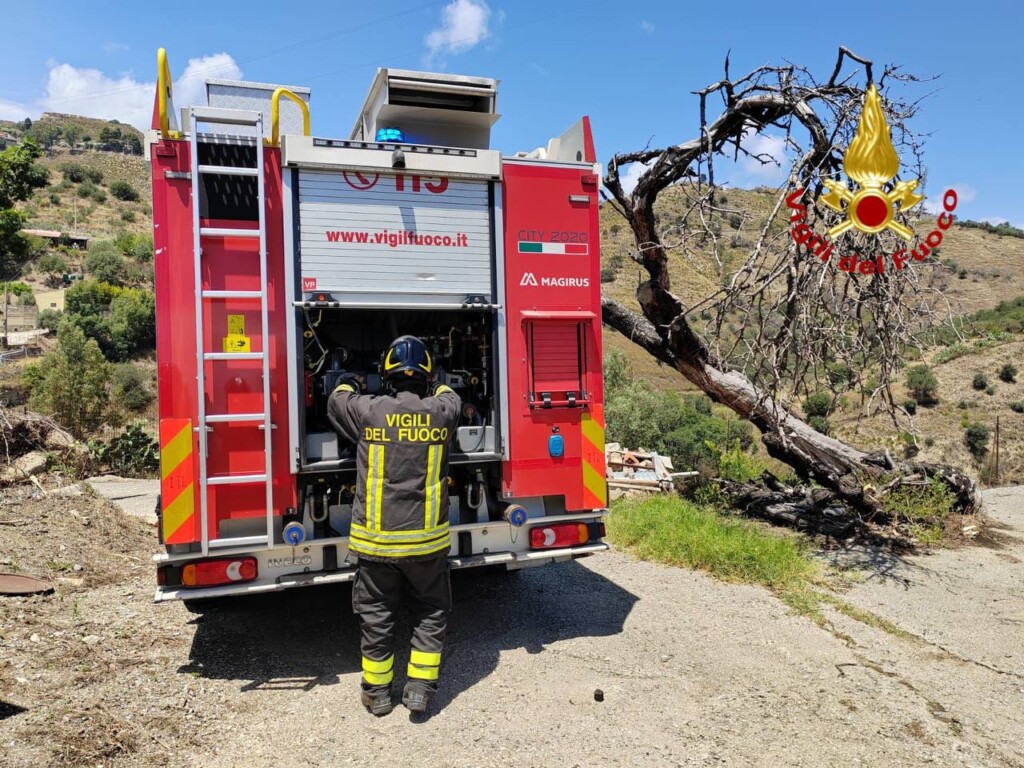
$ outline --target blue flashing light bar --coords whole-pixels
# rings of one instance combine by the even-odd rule
[[[402,129],[391,127],[377,129],[376,138],[376,142],[404,143],[405,139]]]

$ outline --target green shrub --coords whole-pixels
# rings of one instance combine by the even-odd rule
[[[720,450],[718,458],[718,476],[726,480],[737,482],[749,482],[761,476],[765,468],[762,463],[743,450],[739,440],[735,440],[729,448]]]
[[[632,367],[624,353],[618,350],[610,350],[605,355],[603,362],[603,377],[606,401],[612,398],[633,381]]]
[[[49,200],[51,204],[56,206],[61,204],[61,198],[57,192],[51,192],[49,195]]]
[[[924,438],[924,443],[926,447],[930,447],[934,446],[935,442],[934,438],[930,436]]]
[[[609,266],[601,267],[600,276],[600,283],[609,283],[614,281],[616,277],[616,271]]]
[[[827,392],[817,392],[808,396],[803,402],[803,409],[805,414],[809,417],[826,417],[831,414],[833,407],[833,399],[831,394]]]
[[[109,359],[122,361],[142,352],[152,349],[155,343],[155,310],[153,293],[139,289],[123,288],[92,280],[87,280],[74,285],[65,293],[65,312],[74,323],[83,329],[88,337],[95,339]]]
[[[147,378],[144,372],[132,364],[126,363],[115,366],[111,381],[111,393],[115,403],[133,411],[139,411],[147,407],[152,401],[154,396],[147,386]]]
[[[1000,380],[1007,383],[1014,383],[1016,380],[1016,375],[1019,373],[1017,368],[1012,362],[1006,362],[1000,369],[998,375]]]
[[[59,252],[52,252],[40,257],[36,263],[36,268],[40,271],[52,276],[56,275],[60,275],[68,271],[68,266],[67,262]]]
[[[990,396],[994,395],[996,391],[995,387],[993,386],[989,386],[986,390],[986,394]]]
[[[928,367],[923,364],[912,366],[907,372],[906,379],[906,385],[919,405],[927,405],[937,402],[938,380]]]
[[[141,263],[152,263],[154,256],[154,247],[152,235],[143,235],[137,236],[135,246],[132,254],[135,259]]]
[[[113,181],[109,186],[110,193],[115,197],[120,200],[128,202],[135,202],[139,200],[140,196],[136,189],[130,184],[124,181]]]
[[[729,446],[737,439],[742,449],[749,449],[753,443],[753,432],[750,423],[720,418],[710,413],[707,404],[698,405],[690,398],[682,398],[676,393],[656,390],[644,381],[632,381],[620,387],[609,386],[606,401],[607,434],[609,442],[621,442],[624,447],[635,449],[642,447],[672,456],[676,466],[701,469],[716,473],[720,451],[716,446]]]
[[[86,170],[81,164],[75,163],[62,163],[58,169],[65,180],[74,183],[80,183],[86,181]]]
[[[955,507],[956,497],[949,487],[940,480],[933,478],[925,485],[899,485],[882,497],[881,506],[897,525],[906,528],[911,535],[927,544],[934,544],[940,541],[948,519]]]
[[[901,433],[900,438],[903,445],[904,458],[912,458],[918,454],[920,449],[916,439],[914,435],[907,431]]]
[[[965,400],[961,400],[958,404],[958,408],[961,410],[967,410],[969,407],[969,403]]]
[[[62,317],[62,312],[51,308],[47,308],[40,311],[37,322],[40,328],[48,330],[52,332],[56,331],[59,326],[60,321]]]
[[[987,389],[989,385],[988,380],[986,375],[982,373],[977,373],[973,378],[972,385],[975,390],[982,391]]]
[[[737,230],[741,228],[742,222],[742,217],[738,214],[734,213],[729,216],[728,222],[731,228]]]
[[[915,415],[917,408],[917,401],[912,399],[908,399],[903,402],[903,407],[909,415]]]
[[[852,370],[849,365],[840,362],[832,363],[827,366],[827,376],[830,383],[833,387],[840,388],[849,388],[854,379],[854,375]]]
[[[99,241],[89,248],[85,261],[85,270],[92,277],[99,281],[113,285],[121,285],[124,281],[124,261],[123,257],[115,245],[109,241]]]
[[[121,220],[128,223],[133,223],[136,219],[136,215],[134,211],[127,209],[123,209],[120,214]]]
[[[131,477],[145,477],[153,474],[159,469],[159,446],[153,438],[146,434],[140,425],[132,424],[123,433],[104,444],[90,443],[91,454],[96,461],[107,466],[115,474]]]
[[[31,366],[25,373],[25,383],[30,392],[30,408],[53,417],[76,436],[82,438],[102,423],[108,402],[107,384],[111,368],[94,340],[90,339],[74,323],[64,320],[58,327],[57,346],[46,355],[41,363]]]
[[[1024,401],[1016,401],[1009,404],[1011,410],[1017,413],[1024,413]]]
[[[970,353],[971,350],[966,346],[960,343],[956,343],[946,347],[936,353],[933,359],[935,364],[943,364],[966,354]]]
[[[812,428],[821,433],[826,435],[830,435],[831,426],[827,418],[820,416],[813,416],[808,419],[808,423]]]
[[[969,451],[975,459],[980,460],[987,454],[990,436],[990,432],[984,424],[973,423],[966,428],[964,439],[965,444]]]

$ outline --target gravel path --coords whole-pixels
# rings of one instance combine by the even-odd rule
[[[880,559],[844,598],[912,633],[901,638],[831,612],[832,632],[794,614],[761,588],[721,584],[701,574],[640,562],[617,552],[515,575],[455,574],[456,607],[440,693],[430,718],[412,719],[403,708],[376,720],[359,706],[357,633],[346,587],[311,589],[231,602],[193,617],[179,604],[155,606],[134,601],[124,610],[123,585],[104,586],[83,597],[77,610],[87,617],[106,607],[116,612],[105,635],[135,642],[138,660],[76,690],[35,691],[30,661],[15,670],[24,683],[5,691],[0,674],[0,698],[27,707],[27,712],[0,721],[0,766],[36,766],[45,751],[37,725],[60,723],[74,708],[103,707],[120,732],[135,734],[128,749],[110,755],[115,766],[201,766],[205,768],[364,765],[413,766],[908,766],[1024,766],[1024,489],[989,493],[990,512],[1003,530],[1000,548],[971,547],[890,563]],[[27,643],[28,628],[7,633],[18,649]],[[145,576],[133,576],[129,584],[145,589]]]

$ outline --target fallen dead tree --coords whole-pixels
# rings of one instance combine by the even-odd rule
[[[87,453],[86,449],[69,433],[49,417],[29,411],[15,411],[0,408],[0,486],[29,480],[47,469],[50,459],[55,456],[68,463],[78,463]]]
[[[863,522],[852,508],[829,489],[785,485],[771,473],[766,471],[762,476],[760,483],[750,482],[743,483],[717,479],[716,482],[736,509],[746,515],[766,520],[772,523],[791,527],[810,534],[827,536],[839,539],[846,539],[864,531]]]

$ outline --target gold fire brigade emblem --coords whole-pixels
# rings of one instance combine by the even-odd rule
[[[867,91],[856,134],[845,155],[843,165],[848,177],[861,186],[857,192],[850,191],[845,184],[829,179],[823,181],[829,192],[821,197],[819,201],[838,212],[846,214],[846,219],[828,230],[829,238],[834,238],[852,228],[871,235],[889,228],[908,241],[914,237],[914,230],[894,220],[895,213],[907,211],[920,203],[924,196],[914,194],[919,180],[899,181],[887,192],[883,189],[899,172],[899,158],[894,148],[877,89],[872,83]]]

